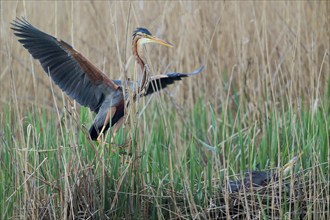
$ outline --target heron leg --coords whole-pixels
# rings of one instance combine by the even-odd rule
[[[121,117],[118,121],[112,128],[113,133],[111,138],[111,142],[109,143],[114,143],[114,137],[115,137],[117,132],[124,122],[125,117]],[[125,155],[121,153],[120,154],[121,162],[124,163],[125,161]],[[126,147],[122,146],[119,146],[117,147],[122,150]],[[118,152],[114,149],[112,149],[110,150],[114,153],[116,153]]]
[[[124,117],[121,117],[118,121],[113,127],[113,131],[115,135],[116,133],[122,125],[124,122]]]
[[[123,123],[124,121],[124,117],[123,117],[121,118],[120,118],[116,124],[112,127],[112,133],[113,131],[111,138],[110,143],[114,143],[114,137],[115,137],[117,132]]]
[[[110,116],[111,118],[114,114],[116,109],[115,107],[111,107],[113,108],[109,108],[111,109],[107,112],[105,120],[103,124],[103,126],[100,132],[98,138],[97,136],[97,141],[100,142],[101,142],[101,137],[105,129],[107,124],[108,124],[110,120]]]

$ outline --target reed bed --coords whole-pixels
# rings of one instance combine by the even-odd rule
[[[0,8],[0,91],[0,136],[1,140],[0,157],[0,219],[329,219],[330,97],[329,17],[330,5],[328,1],[229,1],[209,2],[97,1],[0,1]],[[155,35],[167,40],[175,45],[174,49],[151,45],[147,48],[151,74],[192,71],[202,65],[206,67],[203,73],[178,83],[159,93],[142,99],[129,108],[124,127],[115,135],[110,131],[102,143],[92,142],[87,135],[94,113],[72,101],[53,84],[39,65],[17,41],[9,27],[12,20],[22,15],[35,26],[71,44],[113,79],[137,78],[134,74],[134,60],[131,54],[131,34],[135,27],[146,27]],[[258,178],[262,180],[260,184],[254,184]]]

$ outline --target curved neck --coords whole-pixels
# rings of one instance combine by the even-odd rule
[[[145,85],[147,81],[147,72],[146,63],[143,58],[143,51],[142,44],[141,46],[138,42],[139,38],[137,38],[133,40],[133,55],[135,56],[136,60],[140,66],[142,74],[142,77],[141,82],[138,89],[138,92],[142,91],[145,86]]]

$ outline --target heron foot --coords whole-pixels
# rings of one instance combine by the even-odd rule
[[[103,140],[102,139],[102,134],[101,132],[97,138],[97,142],[100,144],[101,144]]]

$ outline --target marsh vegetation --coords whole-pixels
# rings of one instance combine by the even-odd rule
[[[54,2],[42,1],[0,1],[0,67],[0,139],[0,219],[209,219],[329,219],[329,170],[330,122],[329,5],[328,1],[220,2],[159,2],[139,1],[135,2],[77,1]],[[93,113],[73,102],[52,83],[40,66],[17,41],[10,29],[10,21],[24,15],[35,26],[68,42],[113,79],[134,78],[134,61],[131,54],[131,32],[138,26],[146,27],[154,34],[173,43],[175,48],[148,46],[148,61],[152,74],[176,71],[182,72],[194,70],[202,65],[206,66],[204,73],[176,84],[157,94],[141,99],[129,108],[125,124],[113,138],[109,131],[103,144],[89,140],[88,127],[92,124]],[[235,191],[230,184],[241,182],[247,171],[263,171],[267,177],[262,185],[241,184]]]

